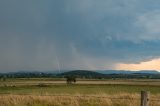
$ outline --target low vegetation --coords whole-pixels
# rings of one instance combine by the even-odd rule
[[[0,106],[140,106],[140,98],[139,94],[128,94],[112,95],[100,94],[98,95],[94,95],[86,96],[86,97],[82,95],[71,95],[65,96],[61,95],[57,96],[44,96],[26,95],[1,95],[0,98]],[[158,106],[160,105],[160,101],[151,101],[150,104],[150,106]],[[152,95],[152,98],[160,99],[160,95]]]

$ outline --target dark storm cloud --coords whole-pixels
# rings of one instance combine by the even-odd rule
[[[159,45],[160,38],[159,34],[160,32],[159,27],[160,23],[159,19],[160,15],[159,1],[141,0],[142,1],[134,0],[103,0],[99,1],[87,0],[82,0],[78,1],[72,0],[26,0],[28,1],[20,0],[0,0],[0,66],[0,70],[4,70],[8,71],[15,70],[51,70],[58,69],[58,66],[63,69],[114,69],[114,65],[119,62],[130,63],[136,63],[159,57],[160,49]]]

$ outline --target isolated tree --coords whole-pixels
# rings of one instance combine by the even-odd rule
[[[68,76],[66,76],[66,80],[67,84],[71,84],[76,83],[76,77],[72,75]]]

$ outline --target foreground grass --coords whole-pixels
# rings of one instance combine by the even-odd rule
[[[65,80],[63,79],[60,80],[58,79],[12,79],[14,80],[9,79],[8,80],[4,82],[0,82],[0,106],[140,106],[140,91],[144,90],[145,91],[150,91],[151,95],[150,106],[160,106],[160,85],[159,80],[106,80],[90,80],[84,81],[82,80],[77,82],[77,84],[69,85],[65,84]]]
[[[86,96],[81,95],[77,95],[59,96],[44,96],[26,95],[28,96],[22,95],[1,95],[0,98],[0,106],[140,106],[140,95],[138,94],[126,94],[114,95],[102,94],[99,94],[95,95],[91,95],[84,97]],[[151,101],[150,104],[150,106],[160,106],[160,101]],[[153,98],[160,99],[160,95],[152,95],[151,98]]]
[[[151,99],[150,106],[160,106],[160,85],[159,80],[129,80],[103,81],[86,81],[78,82],[78,84],[72,85],[67,85],[63,80],[63,84],[56,81],[52,81],[49,79],[43,79],[40,81],[36,79],[29,80],[23,79],[17,79],[12,81],[10,80],[1,83],[0,86],[0,106],[140,106],[140,91],[144,90],[145,91],[150,91],[151,95]]]

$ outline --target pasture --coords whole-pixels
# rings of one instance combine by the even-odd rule
[[[68,85],[65,80],[66,79],[53,79],[47,78],[45,79],[35,78],[33,79],[8,79],[5,81],[1,81],[0,86],[0,106],[54,106],[138,106],[140,103],[140,91],[144,90],[145,91],[150,91],[151,95],[155,100],[155,98],[159,100],[160,98],[160,80],[143,79],[121,80],[94,80],[88,79],[86,80],[82,79],[78,79],[77,83]],[[158,106],[160,105],[160,101],[152,101],[150,106]],[[4,101],[10,101],[8,104]],[[117,98],[119,100],[117,100],[113,98]],[[129,102],[124,102],[124,101],[128,101]]]

